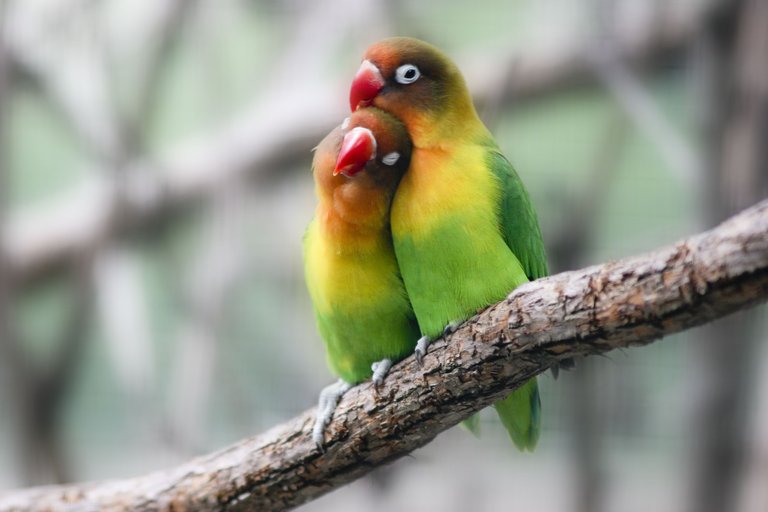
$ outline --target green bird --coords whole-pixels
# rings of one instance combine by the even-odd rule
[[[325,343],[329,368],[340,380],[321,391],[313,437],[318,446],[322,447],[324,429],[331,417],[341,395],[353,385],[373,376],[374,385],[379,385],[392,364],[413,352],[420,333],[396,261],[390,228],[390,205],[398,184],[409,163],[411,152],[411,144],[404,126],[390,114],[372,108],[355,112],[343,124],[332,131],[316,148],[313,160],[313,173],[318,206],[304,238],[305,276],[319,331]]]
[[[416,357],[423,357],[429,341],[452,329],[481,309],[504,298],[517,286],[547,274],[547,261],[536,214],[524,185],[477,114],[463,77],[455,64],[438,49],[422,41],[410,38],[389,38],[374,44],[367,49],[350,89],[350,105],[353,112],[372,106],[392,114],[405,125],[413,145],[410,166],[400,182],[391,206],[391,229],[397,261],[422,334],[416,349]],[[495,407],[514,444],[521,450],[533,450],[539,438],[541,409],[537,381],[533,378],[506,398],[496,403]]]

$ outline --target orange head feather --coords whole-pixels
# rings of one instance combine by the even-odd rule
[[[364,108],[356,111],[339,127],[333,130],[317,147],[313,162],[313,169],[321,208],[325,211],[328,222],[340,223],[350,228],[356,226],[357,231],[361,227],[377,228],[388,224],[390,203],[399,182],[409,165],[411,154],[411,143],[404,125],[392,116],[376,108]]]
[[[444,137],[445,133],[436,133],[438,127],[444,130],[466,130],[468,123],[479,122],[464,79],[457,67],[446,55],[432,45],[413,38],[397,37],[382,40],[370,46],[363,55],[363,60],[350,89],[350,106],[353,112],[359,108],[371,105],[390,113],[401,120],[406,126],[416,147],[423,147],[439,137]]]

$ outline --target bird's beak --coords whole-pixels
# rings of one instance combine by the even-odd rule
[[[334,176],[341,174],[351,177],[361,171],[369,161],[375,158],[377,143],[372,133],[369,129],[361,127],[355,127],[349,132],[344,137],[333,174]]]
[[[379,69],[372,63],[368,60],[363,60],[353,80],[350,92],[350,107],[353,112],[362,107],[368,106],[384,86],[385,82]]]

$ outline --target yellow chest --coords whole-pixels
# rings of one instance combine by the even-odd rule
[[[404,294],[394,253],[388,233],[375,243],[367,244],[365,251],[345,250],[326,236],[320,236],[318,223],[314,221],[308,230],[305,245],[305,273],[309,291],[316,309],[321,313],[329,313],[340,306],[350,313],[360,309],[369,309],[376,304]]]
[[[499,203],[500,187],[493,173],[488,171],[485,157],[488,149],[477,145],[471,145],[461,150],[448,152],[440,149],[416,149],[413,154],[411,164],[400,184],[392,204],[391,220],[393,235],[404,233],[416,238],[424,236],[435,229],[450,214],[457,214],[467,223],[466,229],[472,229],[472,224],[493,222]]]

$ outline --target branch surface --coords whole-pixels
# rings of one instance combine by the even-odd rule
[[[322,454],[311,441],[314,408],[266,432],[175,468],[125,480],[28,489],[0,494],[0,512],[23,510],[69,511],[180,510],[285,510],[312,500],[430,442],[438,434],[508,394],[531,377],[548,369],[560,360],[644,344],[765,301],[768,296],[768,199],[712,230],[650,253],[552,276],[518,287],[507,299],[484,310],[448,337],[433,344],[421,368],[411,356],[395,366],[377,395],[368,382],[353,388],[343,397],[326,434],[326,451]]]

